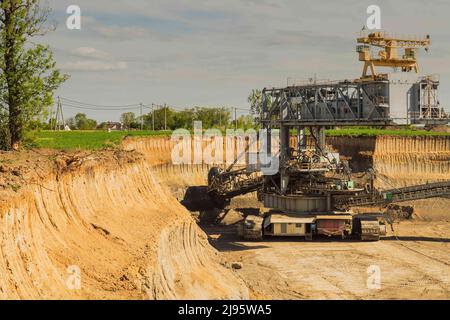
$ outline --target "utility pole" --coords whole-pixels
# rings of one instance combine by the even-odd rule
[[[234,130],[237,130],[237,114],[236,107],[234,107]]]
[[[60,104],[60,98],[58,95],[57,100],[57,104],[55,116],[55,121],[53,130],[56,131],[58,127],[59,123]]]
[[[59,131],[60,129],[60,125],[62,126],[62,130],[64,130],[65,124],[64,117],[63,113],[61,100],[59,96],[58,95],[57,104],[57,109],[55,117],[55,132],[56,130]]]
[[[164,104],[164,130],[167,131],[167,106],[168,105]]]
[[[62,130],[65,130],[65,123],[63,111],[62,104],[60,101],[60,110],[61,114],[62,126]]]
[[[152,103],[152,130],[155,131],[155,116],[154,107],[154,103]]]
[[[54,126],[53,122],[54,110],[54,103],[51,108],[50,117],[50,130],[52,130],[53,132],[54,128],[53,130]]]
[[[141,102],[140,104],[140,122],[141,132],[143,129],[143,106]]]

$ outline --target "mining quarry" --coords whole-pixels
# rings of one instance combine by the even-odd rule
[[[284,4],[288,17],[279,16],[280,5],[242,2],[246,8],[230,16],[231,3],[223,7],[203,3],[194,10],[178,9],[184,5],[170,4],[162,19],[155,16],[156,4],[143,9],[126,4],[91,8],[86,34],[96,48],[86,46],[84,38],[59,34],[57,53],[77,82],[63,93],[80,95],[79,99],[55,96],[60,86],[71,77],[57,69],[49,47],[34,47],[30,37],[39,35],[50,11],[40,11],[39,1],[2,1],[0,75],[0,170],[0,299],[135,300],[203,300],[199,310],[208,312],[206,300],[413,300],[450,299],[450,115],[439,95],[440,75],[419,73],[418,53],[431,50],[431,36],[399,36],[385,32],[372,22],[380,18],[380,7],[371,5],[366,13],[374,12],[356,38],[355,56],[363,66],[361,76],[336,79],[333,71],[344,77],[350,66],[338,50],[353,39],[331,25],[331,3],[315,13],[323,32],[309,31],[308,5]],[[229,315],[271,315],[271,304],[258,304],[259,313],[240,302],[227,305]],[[81,34],[81,7],[72,5],[67,8],[67,30]],[[433,67],[449,79],[442,58],[448,48],[438,47]],[[258,27],[242,22],[243,13],[268,5],[249,20],[263,24]],[[125,104],[125,99],[174,100],[179,106],[153,102]],[[446,38],[433,14],[427,27],[435,25],[436,39]],[[177,315],[195,314],[196,308],[186,302]],[[283,74],[288,77],[285,85],[269,85]],[[340,22],[354,20],[349,5],[343,16]],[[285,72],[299,72],[306,80],[293,80]],[[333,80],[319,80],[315,75],[326,71]],[[67,48],[69,42],[78,42],[78,48]],[[241,92],[252,91],[245,101]],[[232,39],[242,33],[241,43]],[[395,25],[409,24],[395,20]]]
[[[329,238],[307,241],[302,238],[267,238],[256,241],[245,241],[235,233],[236,224],[248,215],[265,211],[254,192],[234,198],[225,210],[213,209],[208,212],[190,211],[181,204],[189,187],[207,186],[208,165],[173,165],[170,154],[175,143],[169,138],[125,138],[121,150],[71,153],[48,151],[31,151],[18,154],[2,154],[2,185],[13,182],[22,187],[16,192],[3,190],[0,194],[1,223],[0,294],[1,299],[322,299],[448,299],[450,295],[450,217],[448,213],[450,198],[434,198],[401,203],[402,207],[414,208],[411,214],[394,222],[384,238],[375,242]],[[327,140],[328,145],[348,158],[351,166],[363,172],[368,165],[376,168],[382,178],[375,183],[398,187],[448,180],[450,176],[450,137],[370,137],[362,138],[334,137]],[[376,290],[367,288],[367,268],[371,265],[381,266],[382,286]],[[74,288],[70,283],[73,268],[79,268],[79,288]]]

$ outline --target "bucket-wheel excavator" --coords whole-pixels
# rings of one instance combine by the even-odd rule
[[[208,191],[210,195],[220,207],[226,206],[233,197],[253,192],[257,192],[259,198],[270,211],[263,216],[247,216],[243,222],[238,225],[238,233],[246,239],[260,240],[265,236],[301,236],[311,240],[314,236],[321,235],[347,237],[357,237],[362,240],[374,241],[386,234],[387,223],[392,223],[391,216],[381,213],[360,214],[356,215],[351,212],[349,208],[362,207],[385,206],[393,203],[437,197],[450,197],[450,181],[440,182],[386,190],[378,190],[373,187],[374,173],[370,170],[365,184],[359,185],[349,179],[349,173],[344,162],[336,162],[332,165],[327,161],[327,156],[321,155],[322,160],[315,163],[307,162],[290,162],[289,179],[289,186],[282,195],[280,186],[276,186],[276,181],[280,181],[281,174],[266,176],[243,168],[223,171],[218,168],[210,169]],[[314,171],[317,167],[327,167],[326,170]],[[307,169],[298,170],[299,166]]]
[[[382,89],[389,86],[375,75],[374,66],[401,67],[402,72],[418,71],[415,50],[419,47],[428,47],[430,42],[429,36],[419,41],[390,38],[380,33],[373,33],[358,39],[360,60],[365,61],[363,78],[352,80],[319,82],[313,81],[281,88],[270,88],[262,90],[261,111],[259,118],[259,126],[266,142],[259,145],[257,158],[268,160],[249,164],[244,168],[239,168],[233,164],[226,169],[212,168],[208,176],[208,193],[219,207],[226,206],[232,197],[255,191],[265,207],[271,209],[265,216],[248,216],[240,226],[239,231],[246,239],[260,239],[264,236],[302,236],[308,239],[321,235],[348,237],[356,236],[363,240],[378,240],[386,231],[386,217],[381,214],[355,215],[348,210],[354,207],[368,207],[419,199],[450,196],[450,181],[386,190],[377,190],[374,186],[375,173],[370,171],[365,182],[359,182],[352,178],[348,165],[340,159],[339,154],[327,151],[325,140],[325,128],[363,126],[384,126],[402,124],[405,119],[398,119],[399,101],[394,99],[389,103],[383,98],[386,93]],[[371,58],[369,45],[385,48],[380,59]],[[398,48],[406,48],[405,57],[399,59],[397,52]],[[372,69],[372,77],[367,77],[366,70]],[[264,169],[276,167],[275,171]]]
[[[226,169],[212,168],[208,176],[208,193],[220,208],[224,206],[234,197],[255,191],[265,207],[272,210],[264,216],[248,216],[239,228],[241,234],[248,239],[260,239],[264,236],[303,236],[309,240],[318,235],[339,236],[343,238],[357,236],[363,240],[377,240],[386,233],[386,223],[383,214],[355,215],[348,210],[354,207],[368,207],[419,199],[450,196],[450,181],[415,186],[388,190],[377,190],[374,186],[374,172],[368,172],[369,178],[364,182],[355,182],[345,161],[341,161],[339,154],[328,151],[325,142],[325,129],[330,127],[359,126],[385,126],[393,123],[386,106],[377,104],[359,82],[339,82],[341,83],[312,84],[275,89],[264,89],[262,93],[261,133],[269,143],[261,143],[257,159],[266,158],[273,159],[268,163],[249,163],[245,168],[232,165]],[[278,164],[275,173],[263,169]]]

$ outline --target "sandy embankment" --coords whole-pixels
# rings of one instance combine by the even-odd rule
[[[168,154],[166,139],[153,139],[153,156],[137,156],[135,152],[106,152],[81,155],[74,160],[64,156],[39,156],[40,170],[35,168],[37,175],[25,169],[33,163],[31,159],[23,166],[22,187],[16,192],[4,190],[1,194],[0,210],[2,223],[0,229],[0,298],[7,299],[57,298],[108,299],[159,299],[172,298],[239,299],[248,297],[248,290],[227,264],[208,243],[206,235],[197,226],[187,210],[178,201],[173,192],[174,188],[184,188],[202,174],[165,170]],[[8,161],[10,168],[15,166],[14,161]],[[9,174],[6,167],[4,175]],[[172,180],[176,182],[169,187]]]
[[[205,234],[197,226],[189,213],[179,202],[188,186],[205,185],[208,166],[171,166],[171,142],[166,138],[136,138],[124,141],[125,149],[139,151],[121,152],[84,153],[71,158],[64,154],[31,156],[20,164],[5,154],[0,154],[0,190],[0,240],[0,298],[14,299],[47,298],[117,299],[210,298],[246,298],[250,295],[244,284],[209,244]],[[399,186],[450,179],[450,138],[412,138],[385,137],[381,138],[332,138],[327,141],[344,156],[348,157],[357,171],[374,166],[382,177],[377,183],[382,187]],[[449,219],[450,200],[446,199],[415,201],[416,218],[426,220]]]

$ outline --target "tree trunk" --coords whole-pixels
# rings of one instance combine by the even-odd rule
[[[5,41],[6,44],[4,53],[5,69],[5,75],[7,86],[7,97],[9,108],[9,128],[11,139],[10,145],[11,149],[16,150],[20,148],[23,136],[23,129],[22,112],[18,98],[19,96],[17,80],[16,65],[15,66],[16,44],[14,36],[14,24],[12,16],[13,16],[13,3],[11,3],[9,8],[5,8],[4,27],[6,32]]]
[[[20,106],[13,99],[9,98],[9,128],[11,140],[11,150],[17,150],[21,147],[21,143],[23,138],[23,129],[22,116]]]

